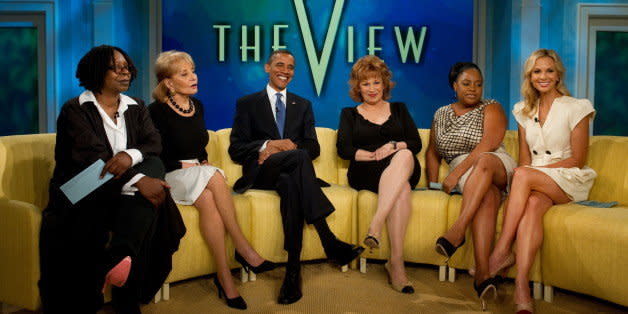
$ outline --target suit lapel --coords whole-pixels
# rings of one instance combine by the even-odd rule
[[[271,104],[267,93],[265,88],[260,94],[261,104],[262,108],[261,109],[261,116],[262,128],[267,131],[272,135],[275,140],[281,138],[277,126],[274,116],[274,114],[271,110]]]

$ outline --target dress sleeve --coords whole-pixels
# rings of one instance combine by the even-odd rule
[[[524,107],[524,103],[525,102],[521,101],[517,103],[516,103],[513,108],[512,113],[515,119],[519,125],[524,126],[526,121],[529,117],[525,115],[522,111]]]
[[[589,114],[593,113],[592,120],[595,115],[595,110],[591,102],[587,99],[576,99],[575,103],[568,105],[570,106],[569,117],[569,124],[570,130],[573,130],[579,122]]]
[[[404,134],[404,140],[407,144],[407,148],[415,155],[419,153],[422,148],[422,144],[418,130],[415,123],[409,113],[404,103],[399,103],[399,112],[401,120],[403,124]]]
[[[338,155],[342,158],[346,160],[354,160],[356,152],[358,148],[353,146],[352,136],[354,127],[355,120],[351,112],[351,108],[347,107],[342,110],[341,115],[340,122],[337,133],[337,143],[336,143]]]

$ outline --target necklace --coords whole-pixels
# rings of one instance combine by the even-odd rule
[[[174,99],[171,95],[168,95],[168,97],[170,101],[177,110],[184,114],[188,114],[190,113],[194,110],[194,106],[190,99],[189,102],[189,107],[188,109],[184,109],[177,104]]]

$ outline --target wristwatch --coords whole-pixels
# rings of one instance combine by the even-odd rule
[[[393,149],[396,150],[397,148],[397,142],[393,140],[389,141],[389,143],[393,145]]]

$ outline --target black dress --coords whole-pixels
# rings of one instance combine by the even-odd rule
[[[209,136],[206,129],[204,119],[203,106],[199,99],[191,98],[196,110],[193,115],[189,117],[183,117],[170,108],[168,104],[162,102],[156,101],[150,104],[148,108],[153,122],[161,135],[163,148],[160,156],[164,163],[167,173],[182,167],[180,160],[198,159],[199,162],[206,161],[208,156],[205,148],[209,140]]]
[[[380,161],[355,161],[355,154],[358,149],[369,151],[374,151],[383,145],[391,141],[406,142],[407,148],[414,154],[414,170],[408,181],[412,189],[417,185],[420,178],[421,168],[416,156],[421,150],[422,145],[416,125],[409,114],[404,103],[395,102],[390,104],[391,115],[387,121],[380,125],[370,122],[358,113],[357,107],[348,107],[343,109],[337,136],[337,150],[340,157],[350,161],[348,176],[349,186],[359,190],[369,190],[377,194],[380,177],[382,173],[388,166],[394,154]]]

